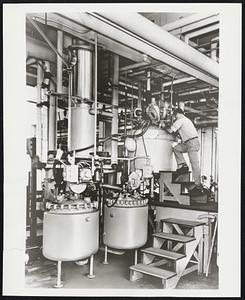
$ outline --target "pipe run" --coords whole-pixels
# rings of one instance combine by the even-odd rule
[[[175,37],[160,27],[149,20],[142,16],[138,13],[134,12],[127,12],[127,19],[124,12],[101,12],[92,15],[98,15],[109,20],[115,24],[120,26],[125,29],[128,30],[129,34],[134,34],[158,46],[171,54],[172,54],[198,68],[205,71],[218,79],[218,65],[195,49],[194,49],[179,39]]]
[[[65,14],[58,14],[65,19],[87,27],[128,47],[136,50],[170,66],[174,66],[174,68],[195,77],[212,85],[218,86],[218,80],[216,76],[207,72],[205,66],[210,65],[216,75],[216,67],[218,70],[218,64],[210,59],[184,43],[169,34],[143,17],[144,22],[143,27],[141,23],[140,29],[141,33],[147,29],[148,34],[153,38],[155,38],[155,44],[138,35],[126,30],[122,26],[118,26],[97,14],[91,13],[64,13]],[[191,53],[185,50],[185,58],[191,58],[194,50],[196,55],[207,63],[203,64],[203,69],[193,63],[174,55],[156,44],[162,34],[167,34],[169,39],[160,39],[170,46],[177,43],[179,46],[179,52],[182,52],[182,46],[188,49]],[[125,18],[125,14],[123,14],[123,18],[132,25],[131,15],[130,13],[130,18]],[[152,31],[151,25],[154,25],[154,30]],[[169,35],[172,37],[170,42]],[[133,16],[138,17],[136,13]],[[159,33],[160,29],[160,35],[155,33]]]

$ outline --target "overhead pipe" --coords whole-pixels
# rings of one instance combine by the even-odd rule
[[[214,120],[206,120],[194,121],[194,124],[197,126],[207,127],[208,126],[217,126],[218,124],[218,119]]]
[[[187,106],[185,106],[185,111],[191,113],[198,114],[196,115],[202,116],[206,118],[214,120],[212,119],[217,118],[213,116],[209,116],[207,115],[203,112]]]
[[[72,20],[67,20],[69,19],[64,20],[64,17],[59,14],[55,13],[50,13],[46,17],[44,13],[36,13],[32,15],[35,20],[44,24],[63,31],[71,36],[75,37],[78,39],[88,43],[94,45],[94,33],[88,29],[85,33],[81,29],[81,24],[76,23]],[[100,36],[100,42],[98,46],[104,49],[117,54],[121,56],[125,57],[133,61],[140,62],[142,61],[142,54],[141,54],[135,50],[129,48],[111,39],[104,36]]]
[[[205,66],[201,69],[189,62],[171,54],[155,44],[152,43],[141,37],[131,33],[101,17],[99,15],[90,13],[66,13],[61,15],[65,19],[72,21],[87,27],[101,34],[119,42],[120,43],[136,50],[168,65],[208,83],[215,86],[218,86],[218,78],[204,71]],[[179,47],[180,47],[179,52],[186,47],[191,52],[185,51],[186,55],[190,60],[194,50],[200,60],[200,57],[205,60],[205,65],[210,65],[209,58],[203,55],[196,50],[185,44],[176,38],[172,36],[157,26],[146,20],[142,17],[144,21],[143,27],[141,23],[141,30],[145,31],[149,26],[154,25],[154,30],[150,32],[152,38],[153,36],[157,40],[159,39],[159,35],[157,35],[158,30],[160,30],[160,34],[165,33],[169,37],[165,41],[171,49],[172,44],[178,43]],[[211,65],[218,66],[217,62],[211,61]],[[132,20],[128,18],[123,17],[131,24]]]
[[[121,26],[125,29],[129,31],[129,33],[134,34],[150,42],[171,54],[174,55],[195,67],[200,68],[198,69],[203,70],[216,78],[219,76],[218,69],[218,64],[205,56],[195,49],[185,43],[168,32],[144,17],[138,13],[134,12],[127,12],[127,19],[124,12],[101,12],[95,14],[105,18],[111,21],[115,24]]]
[[[218,93],[218,90],[216,89],[205,88],[197,90],[196,90],[185,92],[179,93],[178,96],[183,96],[195,94],[199,93],[208,92],[212,92],[217,91]]]

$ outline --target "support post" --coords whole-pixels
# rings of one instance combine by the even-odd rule
[[[94,264],[94,255],[91,255],[90,260],[89,270],[89,274],[86,276],[90,279],[91,279],[95,278],[93,266]]]
[[[135,249],[134,258],[134,264],[136,265],[138,261],[138,253],[137,249]]]
[[[57,264],[57,281],[54,287],[56,288],[60,288],[64,286],[63,285],[61,279],[61,267],[62,261],[58,261]]]
[[[118,132],[118,108],[119,88],[119,55],[115,54],[113,56],[113,76],[112,80],[113,85],[112,98],[112,115],[113,113],[111,128],[111,135],[119,133]],[[117,162],[118,152],[118,145],[117,141],[116,141],[111,140],[111,156],[112,158],[111,163],[115,163]]]
[[[108,248],[109,247],[105,246],[105,250],[104,261],[102,263],[106,265],[108,264],[108,259],[107,261],[108,257]]]

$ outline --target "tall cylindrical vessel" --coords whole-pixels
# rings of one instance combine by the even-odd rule
[[[93,145],[94,141],[94,116],[89,113],[90,108],[89,104],[83,103],[82,103],[77,106],[71,108],[71,150],[74,150],[83,149]],[[90,149],[82,150],[84,151],[79,151],[76,153],[76,157],[89,157],[89,153],[93,151],[93,150],[92,146]]]
[[[137,145],[137,150],[135,156],[140,157],[148,155],[150,159],[150,164],[153,168],[153,172],[166,171],[173,170],[173,148],[172,150],[174,140],[173,136],[165,131],[154,126],[150,126],[149,128],[143,136],[136,139]],[[147,163],[147,159],[143,158],[136,158],[135,163],[135,169],[142,169]],[[143,145],[145,141],[145,146]]]
[[[88,211],[73,209],[56,209],[44,213],[43,234],[43,255],[50,260],[61,261],[74,261],[90,257],[98,251],[99,243],[99,211],[95,209]]]
[[[140,200],[144,202],[141,205],[139,201],[128,201],[128,203],[118,204],[112,207],[105,206],[104,215],[104,233],[103,240],[104,244],[112,248],[119,249],[135,249],[141,247],[145,244],[147,240],[148,228],[148,206],[146,200]]]
[[[82,98],[91,100],[92,98],[92,84],[93,80],[92,69],[92,59],[93,55],[91,46],[87,45],[76,45],[72,47],[76,47],[77,51],[77,59],[78,57],[77,66],[77,95]]]

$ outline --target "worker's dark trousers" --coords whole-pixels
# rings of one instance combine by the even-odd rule
[[[194,180],[196,185],[200,185],[201,183],[201,176],[200,172],[199,161],[198,152],[200,148],[200,144],[198,139],[196,138],[184,143],[183,142],[176,145],[173,149],[178,166],[186,162],[184,158],[183,153],[188,153],[192,169]]]

